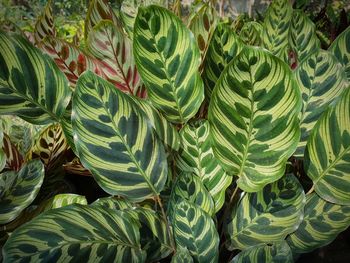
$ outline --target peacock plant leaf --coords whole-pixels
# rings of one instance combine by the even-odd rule
[[[313,193],[308,195],[304,211],[304,218],[299,227],[296,231],[288,236],[286,239],[294,254],[310,252],[319,247],[325,246],[333,241],[339,233],[345,230],[350,224],[350,206],[344,206],[330,203],[322,199],[317,194]]]
[[[4,168],[5,166],[7,161],[7,157],[3,149],[4,134],[3,131],[0,130],[0,173]]]
[[[205,62],[203,76],[205,88],[205,92],[208,99],[210,99],[213,90],[222,72],[228,63],[239,54],[243,47],[243,43],[232,29],[228,25],[220,23],[222,24],[218,24],[214,32],[209,45]]]
[[[154,106],[161,111],[168,120],[175,123],[185,123],[196,114],[204,98],[204,93],[203,84],[198,69],[200,62],[200,53],[192,34],[183,24],[179,18],[169,11],[161,7],[152,5],[145,8],[140,8],[135,22],[134,31],[134,55],[139,72],[147,88],[149,98]]]
[[[221,166],[213,153],[209,129],[209,123],[205,119],[192,124],[188,124],[182,128],[180,132],[181,142],[181,147],[176,158],[176,166],[182,171],[193,173],[200,178],[201,181],[208,190],[214,201],[215,205],[215,213],[223,206],[225,199],[225,191],[232,181],[232,177],[227,174]]]
[[[89,72],[85,72],[79,79],[73,98],[73,110],[72,115],[73,135],[77,153],[84,167],[90,170],[98,184],[108,193],[112,195],[119,195],[127,198],[132,201],[141,201],[158,195],[163,188],[167,178],[167,162],[163,145],[153,132],[152,127],[141,110],[129,96],[118,90],[110,83]]]
[[[46,4],[45,8],[43,12],[38,18],[35,24],[34,29],[34,38],[35,42],[37,45],[47,36],[51,36],[55,37],[56,35],[56,30],[55,28],[53,15],[52,8],[52,1],[48,0]]]
[[[125,210],[123,209],[133,208],[133,204],[126,199],[122,198],[114,197],[103,197],[105,198],[100,198],[95,201],[90,205],[95,206],[102,206],[102,207],[111,209],[116,210]]]
[[[177,249],[176,253],[173,256],[171,260],[171,263],[181,263],[185,262],[188,263],[192,263],[194,262],[192,257],[188,249],[186,249],[180,248],[182,249]]]
[[[293,257],[292,252],[286,241],[282,241],[278,242],[275,242],[269,245],[267,244],[262,244],[251,247],[243,251],[236,255],[230,263],[259,263],[263,262],[276,263],[293,263]]]
[[[350,88],[348,87],[337,101],[338,102],[324,112],[316,124],[308,140],[305,152],[304,161],[304,167],[307,174],[313,182],[313,186],[317,194],[322,198],[329,202],[342,205],[350,205],[350,197],[349,193],[350,185]]]
[[[229,250],[238,249],[245,249],[256,245],[282,241],[287,235],[293,232],[297,229],[303,218],[303,210],[305,203],[305,194],[302,187],[297,178],[292,175],[286,175],[278,181],[266,186],[260,191],[256,193],[247,193],[241,198],[232,212],[228,223],[226,232],[227,236],[227,243]]]
[[[263,36],[264,42],[265,47],[269,50],[275,55],[285,61],[286,61],[286,52],[288,49],[288,42],[289,28],[292,16],[293,10],[289,0],[273,0],[266,13],[263,26],[264,26]]]
[[[87,205],[87,201],[85,197],[85,196],[74,194],[59,194],[50,199],[45,207],[45,210],[60,208],[66,206],[73,204],[78,204]]]
[[[195,262],[218,262],[219,244],[219,236],[215,227],[215,225],[211,217],[199,207],[184,200],[176,204],[175,209],[173,223],[173,228],[177,249],[186,249],[189,251]]]
[[[44,176],[44,167],[40,160],[32,160],[27,163],[23,166],[19,172],[10,171],[5,173],[1,174],[0,179],[0,224],[4,224],[9,222],[15,219],[26,207],[30,205],[37,195],[43,182]]]
[[[301,112],[299,116],[301,132],[301,137],[296,152],[293,154],[298,157],[303,157],[306,143],[311,131],[322,114],[331,102],[341,94],[348,85],[347,78],[342,66],[330,52],[322,50],[318,50],[307,57],[298,67],[295,72],[296,79],[299,87],[302,94],[303,104]]]
[[[264,30],[263,25],[257,22],[253,21],[248,21],[250,22],[245,23],[241,30],[239,35],[243,42],[248,45],[257,46],[263,46],[264,42],[263,41],[263,32]]]
[[[14,171],[19,171],[22,166],[24,161],[22,156],[16,146],[11,142],[10,138],[7,134],[3,134],[3,142],[2,146],[0,141],[0,151],[2,147],[2,149],[5,154],[6,163],[5,168]],[[0,172],[2,169],[0,164],[0,166]],[[1,141],[1,137],[0,135],[0,139]]]
[[[3,248],[4,262],[13,262],[21,260],[40,262],[57,261],[112,262],[144,262],[146,256],[145,252],[141,250],[140,241],[140,235],[137,223],[132,218],[121,211],[116,211],[104,208],[75,204],[57,209],[50,210],[35,218],[28,223],[18,228],[13,232]]]
[[[285,171],[285,166],[288,159],[294,152],[300,137],[300,131],[297,118],[301,107],[301,97],[293,75],[288,66],[269,52],[253,47],[246,47],[241,52],[224,70],[214,90],[209,107],[208,116],[213,143],[212,145],[215,156],[221,163],[226,171],[239,177],[237,183],[240,188],[247,192],[257,192],[267,184],[275,181],[282,177]]]
[[[329,52],[330,51],[336,56],[339,61],[345,68],[348,80],[350,81],[350,26],[345,30],[334,40],[329,48]]]
[[[80,158],[75,157],[73,160],[64,164],[63,165],[63,169],[64,169],[66,173],[71,174],[83,176],[92,176],[91,172],[82,165],[79,159]]]
[[[33,46],[26,40],[19,36],[10,36],[0,32],[0,114],[14,114],[31,123],[36,124],[47,124],[61,119],[70,100],[71,92],[68,86],[67,80],[64,75],[50,59]]]

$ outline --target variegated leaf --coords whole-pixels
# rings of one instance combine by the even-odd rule
[[[319,196],[327,201],[338,204],[345,205],[350,205],[350,197],[349,193],[350,185],[350,87],[348,87],[337,101],[336,105],[329,108],[322,115],[315,126],[308,140],[305,153],[304,167],[307,174],[312,180],[314,189]]]
[[[24,165],[19,172],[12,171],[1,174],[0,179],[0,224],[4,224],[9,222],[13,220],[29,205],[30,205],[37,195],[41,186],[43,182],[44,176],[44,169],[43,165],[40,160],[32,160]]]
[[[246,47],[241,52],[224,70],[214,90],[209,107],[208,116],[213,142],[212,146],[215,156],[221,163],[226,171],[239,177],[237,184],[243,190],[249,192],[257,192],[267,184],[275,181],[282,177],[285,171],[285,166],[288,159],[294,152],[300,137],[300,131],[297,117],[301,107],[301,96],[291,71],[287,65],[269,52],[253,47]]]
[[[5,164],[6,169],[12,170],[15,171],[19,171],[22,166],[24,161],[22,156],[19,152],[16,146],[11,142],[10,137],[6,134],[4,134],[3,139],[2,149],[5,154],[6,158],[6,166]],[[0,164],[0,171],[2,170]],[[1,147],[1,142],[0,144],[0,149]],[[1,141],[1,137],[0,135],[0,139]]]
[[[163,146],[154,133],[151,126],[141,110],[129,96],[114,88],[112,84],[102,79],[90,72],[86,72],[79,79],[73,99],[72,125],[76,150],[84,167],[90,170],[98,184],[108,193],[112,195],[120,195],[134,201],[140,201],[158,195],[163,188],[167,178],[167,162]]]
[[[240,32],[240,37],[245,44],[255,46],[263,46],[263,33],[264,29],[262,25],[259,23],[254,21],[250,21],[250,22],[245,23]]]
[[[91,205],[96,206],[102,206],[102,207],[111,209],[116,210],[125,210],[123,209],[133,208],[133,204],[126,199],[122,198],[114,197],[103,197],[105,198],[100,198],[93,202]]]
[[[302,187],[297,178],[292,175],[286,175],[278,181],[266,186],[260,191],[256,193],[247,193],[242,196],[235,209],[233,209],[227,228],[227,245],[230,250],[237,249],[245,249],[256,245],[282,241],[287,235],[293,232],[297,229],[303,218],[303,210],[305,203],[305,194]]]
[[[309,55],[299,66],[295,72],[296,79],[302,95],[303,103],[302,110],[299,116],[301,131],[301,138],[294,156],[303,157],[306,143],[312,129],[321,115],[332,101],[339,96],[348,85],[347,78],[342,66],[330,52],[322,50],[319,50]]]
[[[94,207],[74,204],[73,205],[51,210],[35,218],[28,223],[18,228],[13,232],[3,248],[4,262],[28,261],[41,262],[53,261],[58,262],[62,261],[69,262],[83,261],[88,262],[144,262],[146,256],[145,252],[141,250],[140,237],[138,226],[135,221],[126,214],[121,211],[116,211],[100,207]]]
[[[44,10],[43,12],[38,18],[35,24],[34,33],[34,39],[36,44],[38,44],[47,36],[56,36],[56,30],[54,25],[54,21],[52,9],[52,1],[48,0]]]
[[[63,163],[63,167],[66,173],[83,176],[92,176],[91,172],[82,165],[79,159],[80,158],[74,158],[72,161],[64,164]]]
[[[177,249],[176,253],[172,256],[171,263],[185,263],[183,262],[189,263],[193,263],[193,258],[191,256],[190,252],[186,249],[180,248],[182,249]]]
[[[73,204],[78,204],[87,205],[87,201],[85,197],[86,196],[83,196],[75,194],[58,194],[49,200],[48,204],[46,206],[45,210],[54,209],[62,207]]]
[[[3,149],[3,142],[4,138],[3,140],[4,135],[3,131],[0,130],[0,173],[4,168],[5,166],[7,161],[7,157]]]
[[[205,86],[205,90],[207,98],[210,99],[213,90],[223,70],[229,62],[239,54],[243,47],[243,43],[229,26],[224,24],[218,24],[209,45],[205,62],[203,77]]]
[[[183,24],[179,18],[166,9],[153,5],[145,8],[140,8],[135,22],[134,35],[134,53],[137,66],[140,74],[147,88],[149,98],[154,106],[161,111],[168,120],[177,123],[185,123],[196,114],[204,98],[204,93],[203,84],[198,69],[200,62],[200,54],[192,34]]]
[[[223,206],[225,199],[225,191],[232,181],[232,176],[229,176],[223,169],[214,155],[211,144],[211,140],[209,130],[209,125],[208,121],[201,120],[194,124],[188,124],[182,128],[180,132],[181,142],[181,147],[176,159],[176,164],[181,171],[191,172],[198,176],[213,198],[215,203],[215,213]]]
[[[323,200],[317,194],[313,193],[307,196],[307,200],[304,211],[304,218],[299,227],[294,233],[290,234],[286,240],[294,253],[308,253],[319,247],[325,246],[333,241],[339,233],[345,230],[350,224],[350,206],[344,206],[333,204]]]
[[[38,124],[47,124],[54,121],[59,121],[62,117],[67,106],[70,100],[71,94],[67,81],[64,75],[50,59],[35,48],[26,40],[19,36],[10,37],[4,33],[0,33],[0,114],[14,114],[31,123]]]
[[[197,206],[184,200],[176,204],[174,213],[173,228],[176,244],[178,249],[186,249],[189,251],[195,262],[217,262],[219,254],[219,236],[215,227],[215,225],[211,217],[205,212]]]

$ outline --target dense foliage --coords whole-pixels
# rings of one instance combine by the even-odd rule
[[[304,11],[294,8],[288,0],[273,0],[264,14],[259,13],[255,19],[246,15],[232,19],[229,8],[220,1],[195,1],[186,11],[181,6],[181,1],[119,1],[112,6],[106,0],[91,0],[85,20],[79,20],[73,35],[61,34],[53,13],[53,4],[49,0],[31,30],[5,23],[0,34],[0,112],[1,116],[0,143],[0,227],[3,262],[75,261],[90,262],[156,262],[160,260],[179,262],[293,262],[301,255],[328,244],[350,225],[350,26],[336,38],[321,32]],[[92,198],[77,194],[79,186],[86,176],[99,188]],[[309,1],[295,1],[294,6],[307,10]],[[69,1],[61,1],[60,13],[69,10]],[[70,177],[75,177],[78,183],[74,186]]]

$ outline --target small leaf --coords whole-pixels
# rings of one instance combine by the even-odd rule
[[[2,149],[5,155],[6,164],[6,168],[13,171],[19,171],[22,166],[24,161],[22,156],[19,152],[16,146],[11,142],[10,137],[6,134],[4,134],[3,138],[3,142]],[[0,144],[0,151],[1,149],[1,142]],[[0,171],[2,170],[0,164]],[[1,141],[1,137],[0,135],[0,139]]]
[[[176,253],[174,255],[171,260],[171,263],[185,263],[183,262],[189,263],[193,263],[193,258],[191,256],[190,252],[186,249],[180,248],[182,249],[177,249]]]
[[[245,44],[255,46],[263,46],[263,30],[264,30],[263,26],[259,23],[254,21],[250,21],[250,22],[245,23],[240,32],[240,37]]]
[[[36,44],[38,44],[47,36],[56,36],[56,30],[54,25],[54,21],[52,9],[52,1],[48,0],[44,10],[43,12],[38,18],[35,24],[34,33],[34,37]]]
[[[110,197],[103,197],[105,198],[100,198],[95,201],[90,205],[95,206],[102,206],[102,207],[111,209],[116,210],[122,210],[130,208],[134,207],[133,206],[133,204],[127,200],[122,198]]]

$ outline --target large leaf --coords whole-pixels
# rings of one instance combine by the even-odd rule
[[[2,148],[5,154],[6,158],[6,168],[10,170],[17,171],[22,167],[24,161],[22,156],[19,152],[16,146],[11,142],[10,137],[6,134],[4,134],[3,139],[3,143]],[[2,169],[0,164],[0,166],[0,172]],[[1,142],[0,143],[0,151],[1,149]],[[1,136],[0,135],[0,139],[1,141]]]
[[[294,253],[307,253],[319,247],[324,246],[332,242],[340,232],[344,231],[350,224],[350,206],[344,206],[333,204],[323,200],[317,194],[313,193],[307,196],[307,200],[304,212],[304,218],[298,229],[293,233],[288,236],[287,241],[293,252]]]
[[[145,259],[145,254],[140,247],[140,236],[137,225],[129,216],[120,211],[116,211],[99,207],[92,207],[76,204],[65,207],[51,210],[37,217],[28,223],[16,229],[3,247],[4,262],[27,261],[44,262],[53,261],[57,262],[61,261],[108,262],[143,262]]]
[[[277,242],[270,245],[262,244],[254,246],[237,254],[230,263],[260,263],[264,262],[273,263],[294,263],[293,258],[291,250],[288,245],[285,241],[280,241],[282,242]]]
[[[254,21],[250,21],[250,22],[245,23],[240,32],[240,37],[243,41],[245,44],[255,46],[263,46],[263,30],[264,30],[263,26],[259,23]]]
[[[48,0],[44,10],[43,11],[43,12],[38,18],[35,24],[34,33],[34,37],[36,44],[38,44],[47,36],[56,36],[56,30],[54,24],[54,20],[52,10],[52,1]]]
[[[319,196],[327,201],[338,204],[346,205],[350,205],[350,197],[349,193],[350,185],[350,88],[347,88],[343,93],[335,106],[329,108],[320,118],[311,134],[307,143],[304,166],[307,174],[312,180],[314,189]]]
[[[32,160],[24,165],[20,171],[16,173],[12,171],[4,173],[0,175],[0,224],[4,224],[9,222],[16,218],[36,197],[43,182],[44,176],[44,167],[40,160]]]
[[[243,249],[263,243],[280,242],[289,234],[295,231],[301,222],[303,217],[303,210],[305,203],[305,195],[302,187],[296,177],[292,175],[286,175],[278,181],[272,184],[265,186],[264,189],[256,193],[246,193],[240,200],[235,209],[233,209],[227,229],[228,246],[230,250],[235,249]]]
[[[332,101],[339,96],[348,85],[345,73],[341,65],[331,53],[323,50],[320,50],[311,54],[301,63],[295,72],[296,79],[302,95],[303,103],[302,110],[299,116],[301,131],[301,136],[295,156],[302,157],[304,153],[305,146],[312,129],[321,115]]]
[[[347,75],[348,80],[350,81],[350,26],[345,30],[334,40],[332,44],[329,48],[329,51],[333,52],[333,53],[342,64],[345,68]]]
[[[215,227],[215,225],[211,217],[200,208],[186,201],[180,201],[175,207],[175,216],[173,221],[174,235],[176,243],[178,249],[187,249],[196,262],[217,262],[219,254],[218,245],[219,247],[219,236]]]
[[[46,124],[55,121],[59,121],[63,114],[70,100],[71,93],[64,75],[50,59],[35,48],[26,40],[19,36],[10,37],[0,31],[0,114],[14,114],[19,116],[29,122],[36,124]]]
[[[266,184],[276,181],[284,174],[286,161],[294,152],[300,137],[300,131],[297,116],[301,107],[301,96],[291,71],[286,64],[268,52],[258,48],[246,47],[241,52],[225,69],[218,82],[211,98],[208,114],[213,142],[213,148],[214,154],[222,164],[226,171],[239,177],[237,181],[238,186],[245,191],[252,192],[262,189]]]
[[[200,53],[192,34],[174,14],[164,8],[153,5],[145,8],[140,8],[135,22],[134,33],[134,53],[137,66],[141,76],[147,88],[149,98],[155,107],[163,112],[166,118],[171,121],[177,123],[184,123],[196,114],[204,98],[204,93],[203,84],[198,69],[200,62]]]
[[[111,195],[121,195],[133,201],[140,201],[158,195],[163,188],[167,178],[167,162],[163,146],[140,109],[127,95],[118,90],[110,83],[87,71],[79,79],[73,99],[73,106],[72,121],[74,137],[77,152],[84,167],[89,169],[100,186]]]
[[[208,190],[215,202],[215,213],[223,206],[225,199],[225,191],[232,181],[232,176],[229,176],[223,169],[216,158],[213,153],[209,131],[209,125],[208,121],[201,120],[193,124],[188,124],[182,128],[180,132],[181,140],[181,147],[176,159],[176,164],[181,171],[191,172],[198,176]]]
[[[122,31],[114,25],[112,21],[107,20],[103,20],[90,31],[87,42],[87,48],[90,54],[101,61],[101,68],[107,79],[111,82],[118,88],[123,91],[135,95],[140,84],[140,77],[137,71],[132,50],[132,43]]]
[[[213,90],[223,70],[229,62],[239,54],[243,47],[243,43],[229,26],[225,24],[219,24],[216,28],[212,37],[209,45],[205,62],[204,70],[203,75],[205,87],[205,91],[208,99],[210,99]]]

